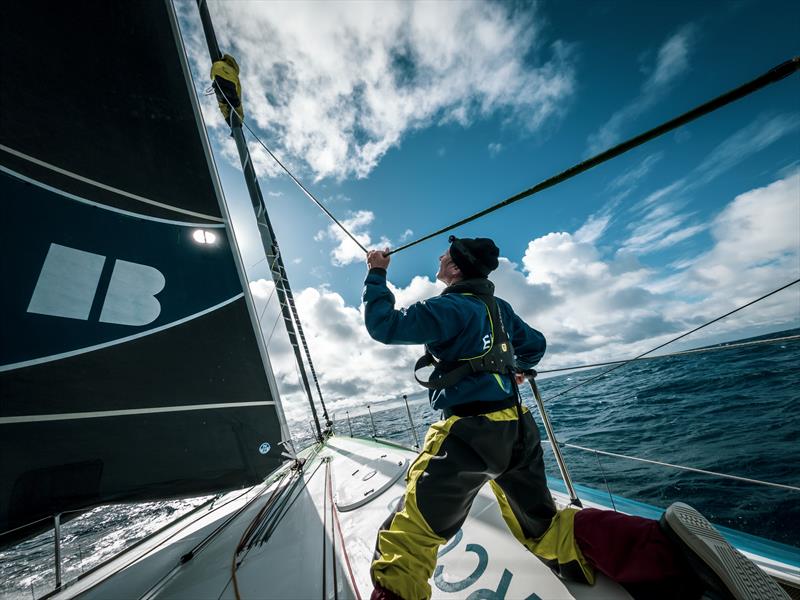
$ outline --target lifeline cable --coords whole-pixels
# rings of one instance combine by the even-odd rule
[[[800,67],[800,57],[794,57],[768,71],[755,79],[717,97],[683,114],[573,166],[564,171],[541,182],[530,188],[455,223],[403,245],[387,253],[389,255],[399,252],[431,238],[447,232],[562,182],[666,133],[752,93],[768,85],[781,80],[795,73]]]
[[[681,465],[669,463],[601,450],[563,442],[558,442],[559,446],[563,446],[597,454],[607,455],[613,457],[673,468],[732,480],[761,485],[798,492],[800,492],[800,487],[739,476]],[[551,444],[550,440],[542,440],[542,443]]]
[[[665,346],[723,319],[739,311],[771,296],[787,288],[800,282],[799,278],[768,293],[712,320],[707,322],[661,344],[635,357],[604,371],[599,374],[584,381],[578,383],[546,399],[546,401],[550,401],[556,398],[603,377],[614,370],[621,368]]]

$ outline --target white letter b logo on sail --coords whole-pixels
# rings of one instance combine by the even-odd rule
[[[50,247],[26,312],[75,319],[88,320],[102,272],[107,257],[53,243]],[[153,322],[161,313],[161,306],[155,295],[164,288],[165,279],[162,273],[151,266],[116,259],[100,315],[100,322],[136,326],[142,326]]]

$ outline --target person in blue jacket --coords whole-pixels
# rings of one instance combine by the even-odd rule
[[[407,472],[405,494],[400,504],[379,529],[371,572],[374,587],[372,600],[415,600],[431,598],[429,581],[435,568],[438,548],[457,533],[466,518],[477,492],[488,482],[499,503],[504,520],[517,540],[563,578],[593,584],[598,570],[621,584],[636,598],[699,598],[705,588],[713,589],[723,598],[782,598],[782,589],[730,545],[723,549],[721,537],[699,513],[679,502],[669,508],[661,522],[594,508],[557,510],[547,485],[539,433],[529,410],[521,404],[516,386],[525,380],[519,371],[533,368],[545,354],[545,336],[522,321],[507,302],[494,296],[494,286],[487,276],[498,267],[499,250],[490,238],[450,238],[450,248],[440,256],[437,278],[447,286],[441,295],[398,310],[386,282],[389,257],[385,251],[369,251],[364,293],[365,323],[371,338],[386,344],[425,344],[426,353],[414,367],[435,366],[429,380],[416,380],[427,388],[433,409],[441,410],[443,419],[430,425],[422,450]],[[755,597],[751,590],[758,588],[764,593]]]
[[[546,349],[545,337],[518,317],[507,302],[494,296],[494,287],[487,275],[498,266],[499,248],[487,238],[463,239],[452,237],[449,249],[440,258],[437,278],[448,285],[441,295],[396,311],[394,297],[385,282],[389,258],[383,252],[370,252],[364,295],[366,328],[375,340],[388,344],[425,344],[427,352],[417,367],[433,364],[435,369],[426,385],[433,408],[442,410],[444,419],[430,426],[422,451],[409,469],[405,499],[380,530],[371,574],[377,587],[405,599],[430,598],[431,590],[428,581],[435,567],[438,547],[452,537],[462,525],[478,490],[489,481],[510,529],[525,544],[536,538],[537,554],[562,573],[589,582],[594,576],[570,537],[558,532],[571,527],[572,512],[558,512],[547,487],[539,432],[528,409],[520,405],[515,386],[523,380],[512,369],[530,369],[538,363]]]

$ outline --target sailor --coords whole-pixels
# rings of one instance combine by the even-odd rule
[[[364,296],[366,328],[373,339],[386,344],[425,344],[426,352],[415,367],[435,366],[429,380],[416,379],[428,389],[432,408],[442,411],[442,419],[429,427],[422,450],[408,470],[404,497],[379,530],[371,573],[374,585],[372,600],[418,600],[432,597],[429,581],[435,569],[438,548],[455,535],[464,522],[478,491],[489,482],[507,525],[517,540],[564,579],[593,584],[598,570],[624,586],[636,598],[699,598],[706,588],[713,588],[721,598],[782,597],[782,590],[758,568],[725,542],[700,514],[684,504],[670,506],[662,522],[596,509],[557,509],[547,487],[539,432],[529,410],[520,403],[517,386],[525,380],[519,371],[533,368],[545,353],[545,336],[525,323],[506,301],[494,296],[494,284],[486,277],[498,267],[499,248],[488,238],[450,238],[449,248],[440,256],[437,278],[447,286],[441,294],[397,311],[393,294],[387,287],[388,250],[368,252]],[[764,596],[751,596],[741,577],[764,588]]]

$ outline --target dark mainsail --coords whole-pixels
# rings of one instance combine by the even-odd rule
[[[2,275],[0,370],[0,541],[7,543],[31,533],[30,524],[58,513],[105,503],[198,495],[256,483],[282,463],[280,442],[286,438],[271,369],[253,329],[253,315],[236,251],[232,248],[224,209],[191,87],[172,9],[166,2],[14,2],[3,8],[0,101],[0,172]]]

